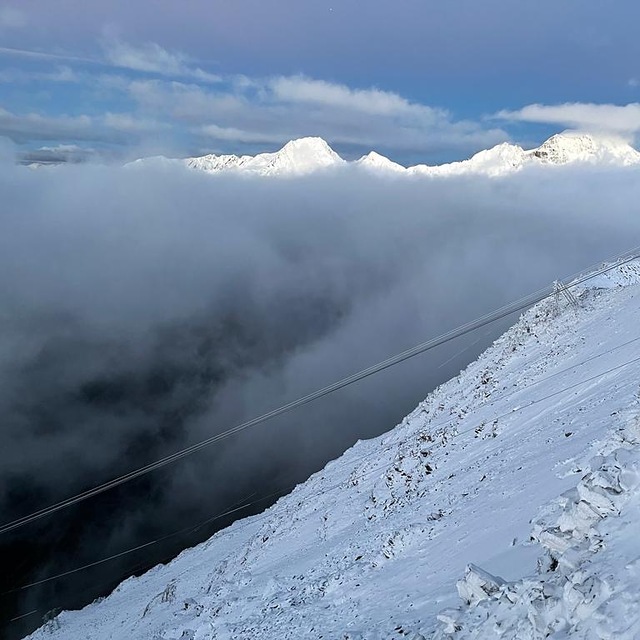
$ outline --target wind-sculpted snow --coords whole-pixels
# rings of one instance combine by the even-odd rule
[[[359,443],[261,515],[242,520],[171,562],[121,584],[109,597],[82,610],[54,616],[30,638],[176,640],[334,638],[368,640],[439,638],[539,638],[550,629],[575,638],[638,638],[638,551],[636,535],[640,514],[638,435],[640,348],[637,319],[640,308],[640,265],[635,263],[599,277],[593,286],[575,291],[581,305],[574,309],[560,297],[539,303],[458,377],[436,389],[389,434]]]
[[[621,412],[619,419],[621,426],[604,446],[606,452],[613,443],[621,445],[609,454],[595,456],[590,462],[590,468],[575,488],[564,493],[559,500],[560,513],[552,524],[543,520],[535,523],[531,537],[547,552],[539,559],[537,574],[508,583],[473,565],[468,565],[464,577],[457,585],[460,596],[467,606],[441,612],[438,617],[445,627],[434,635],[434,639],[509,638],[524,640],[563,636],[633,640],[640,636],[640,613],[636,605],[640,592],[638,580],[638,542],[633,533],[640,520],[640,403],[636,402],[629,412]]]

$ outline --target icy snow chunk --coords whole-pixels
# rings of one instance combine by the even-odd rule
[[[450,634],[460,630],[461,628],[457,621],[460,615],[460,611],[455,609],[445,609],[437,615],[437,619],[445,625],[444,632]]]
[[[602,516],[613,514],[617,514],[618,510],[612,499],[612,496],[606,494],[604,490],[599,487],[590,487],[585,482],[581,482],[577,488],[579,494],[582,500],[589,504],[594,510]]]
[[[465,573],[463,580],[458,581],[456,585],[460,598],[468,604],[474,605],[498,592],[500,588],[506,582],[500,577],[494,576],[473,564],[468,564]]]
[[[552,529],[544,529],[536,536],[541,545],[549,550],[554,555],[563,554],[575,543],[571,536],[561,531],[557,528]]]
[[[558,517],[557,525],[562,532],[577,532],[585,537],[595,524],[601,519],[601,515],[594,510],[586,501],[579,501],[570,511],[565,511]]]

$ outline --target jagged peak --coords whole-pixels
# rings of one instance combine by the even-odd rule
[[[572,162],[603,162],[625,164],[634,164],[640,161],[640,153],[636,150],[622,137],[606,133],[597,133],[574,130],[569,130],[553,135],[537,148],[527,152],[532,156],[543,162],[558,164],[564,164]]]
[[[567,129],[549,137],[541,146],[548,145],[562,145],[580,143],[591,144],[595,145],[604,144],[612,146],[619,146],[626,147],[630,146],[628,140],[622,136],[611,133],[587,131],[574,129]]]
[[[356,162],[365,162],[390,161],[389,159],[373,150],[368,153],[360,157]]]
[[[374,151],[370,151],[368,154],[361,156],[356,162],[357,165],[373,169],[390,170],[398,172],[402,172],[406,171],[405,167]]]
[[[240,170],[263,175],[299,175],[308,173],[345,162],[342,158],[333,150],[325,140],[319,137],[304,137],[289,141],[281,148],[274,152],[262,153],[255,156],[245,155],[241,156],[208,154],[203,156],[184,159],[185,164],[190,168],[209,172],[234,171]]]

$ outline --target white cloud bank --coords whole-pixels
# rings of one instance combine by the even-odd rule
[[[306,103],[348,109],[374,115],[387,116],[421,112],[427,114],[437,113],[444,115],[444,111],[411,103],[395,93],[374,88],[366,89],[352,89],[344,85],[309,78],[300,76],[280,76],[267,81],[266,85],[275,99],[290,103]]]
[[[554,124],[560,126],[595,131],[610,132],[625,135],[634,134],[640,131],[640,103],[631,103],[624,105],[585,103],[565,103],[558,105],[548,105],[536,104],[528,105],[518,110],[504,110],[497,113],[494,118],[502,120],[537,123]]]
[[[210,145],[216,141],[243,144],[270,142],[282,143],[297,137],[317,135],[336,145],[350,145],[365,151],[372,149],[411,151],[426,153],[453,149],[463,155],[508,140],[508,134],[499,128],[468,120],[457,120],[446,110],[412,102],[395,93],[374,88],[360,89],[298,75],[267,78],[234,77],[214,88],[191,83],[167,82],[160,80],[139,80],[129,83],[128,92],[144,116],[183,122],[196,137],[201,137],[202,145]]]
[[[0,133],[18,142],[56,138],[41,134],[43,129],[60,131],[59,143],[64,144],[82,139],[101,140],[106,136],[99,128],[114,129],[106,113],[120,103],[127,105],[118,116],[143,133],[149,130],[149,140],[134,140],[135,146],[152,147],[158,153],[191,155],[198,152],[254,152],[266,150],[257,145],[279,146],[292,139],[307,136],[321,136],[344,152],[356,154],[376,149],[388,155],[411,154],[415,160],[433,161],[444,153],[462,157],[510,139],[506,131],[486,121],[458,120],[446,109],[412,101],[397,93],[374,87],[354,87],[302,75],[259,77],[236,75],[218,76],[200,68],[195,60],[178,51],[171,51],[154,42],[129,43],[106,30],[101,41],[102,57],[91,59],[0,47],[0,55],[37,60],[44,64],[55,63],[55,68],[32,70],[9,68],[0,74],[0,83],[56,83],[56,91],[62,91],[61,84],[71,83],[90,100],[92,111],[74,133],[69,121],[60,126],[60,117],[41,112],[36,103],[24,113],[14,113],[8,122],[6,112],[0,120]],[[118,139],[125,155],[132,152],[131,145]],[[158,128],[164,132],[164,137],[154,136]],[[101,99],[106,103],[101,113]]]

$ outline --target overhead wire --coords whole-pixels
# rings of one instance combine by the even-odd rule
[[[6,533],[109,490],[172,463],[231,436],[314,401],[427,351],[451,341],[514,313],[523,310],[556,294],[556,287],[549,285],[485,315],[346,377],[261,415],[237,425],[139,468],[44,508],[0,526],[0,534]],[[585,275],[571,276],[560,282],[567,289],[571,289],[637,258],[640,252],[640,247],[636,247],[617,256],[606,263],[600,268]]]
[[[117,558],[151,546],[169,538],[188,532],[193,532],[210,522],[264,501],[276,495],[282,495],[297,485],[293,484],[287,487],[252,501],[244,503],[222,512],[201,522],[194,526],[185,528],[162,537],[101,559],[14,589],[7,591],[3,595],[22,590],[70,575],[110,561]],[[598,379],[608,374],[640,361],[640,357],[636,357],[570,385],[533,400],[527,404],[493,417],[493,421],[513,415],[519,411],[523,411],[549,398],[561,394]],[[604,351],[594,355],[570,366],[536,380],[522,388],[516,390],[500,398],[501,401],[559,375],[568,372],[638,341],[640,337],[635,337]],[[370,469],[359,478],[362,479],[387,467],[389,463],[385,462],[381,465]],[[12,618],[7,622],[16,622],[41,610],[35,609],[28,612]],[[370,453],[349,461],[351,466],[374,454],[379,455],[379,451]],[[462,435],[478,429],[476,425],[463,431],[455,431],[456,436]],[[455,422],[455,418],[433,426],[439,428]],[[336,487],[330,487],[315,493],[316,496],[326,493]],[[262,519],[268,516],[264,513]]]
[[[107,562],[159,543],[176,536],[189,532],[193,532],[210,522],[232,514],[286,492],[294,488],[298,484],[292,484],[252,501],[236,505],[197,524],[177,531],[106,557],[83,565],[4,592],[0,595],[7,595],[62,578]],[[526,404],[489,418],[490,421],[500,420],[525,410],[550,398],[566,392],[613,372],[640,361],[640,355],[598,373],[533,400]],[[538,379],[499,398],[502,403],[512,396],[532,388],[557,376],[576,369],[594,360],[610,354],[640,340],[638,336],[585,359],[570,366]],[[354,466],[374,455],[378,457],[393,447],[385,447],[382,451],[377,450],[343,462],[343,466]],[[387,461],[368,470],[358,477],[359,481],[387,467],[390,463]],[[459,418],[451,418],[432,426],[433,431],[457,422]],[[315,499],[335,489],[338,484],[313,493]],[[472,428],[454,432],[456,437],[478,429],[476,424]],[[489,407],[496,403],[489,403]],[[256,522],[257,517],[251,521]]]
[[[4,592],[0,595],[5,595],[43,584],[78,572],[107,562],[162,542],[182,534],[194,532],[203,526],[209,523],[227,516],[267,499],[277,492],[249,502],[244,501],[241,505],[235,505],[228,509],[196,524],[165,535],[160,537],[125,550],[61,573],[38,580]]]

